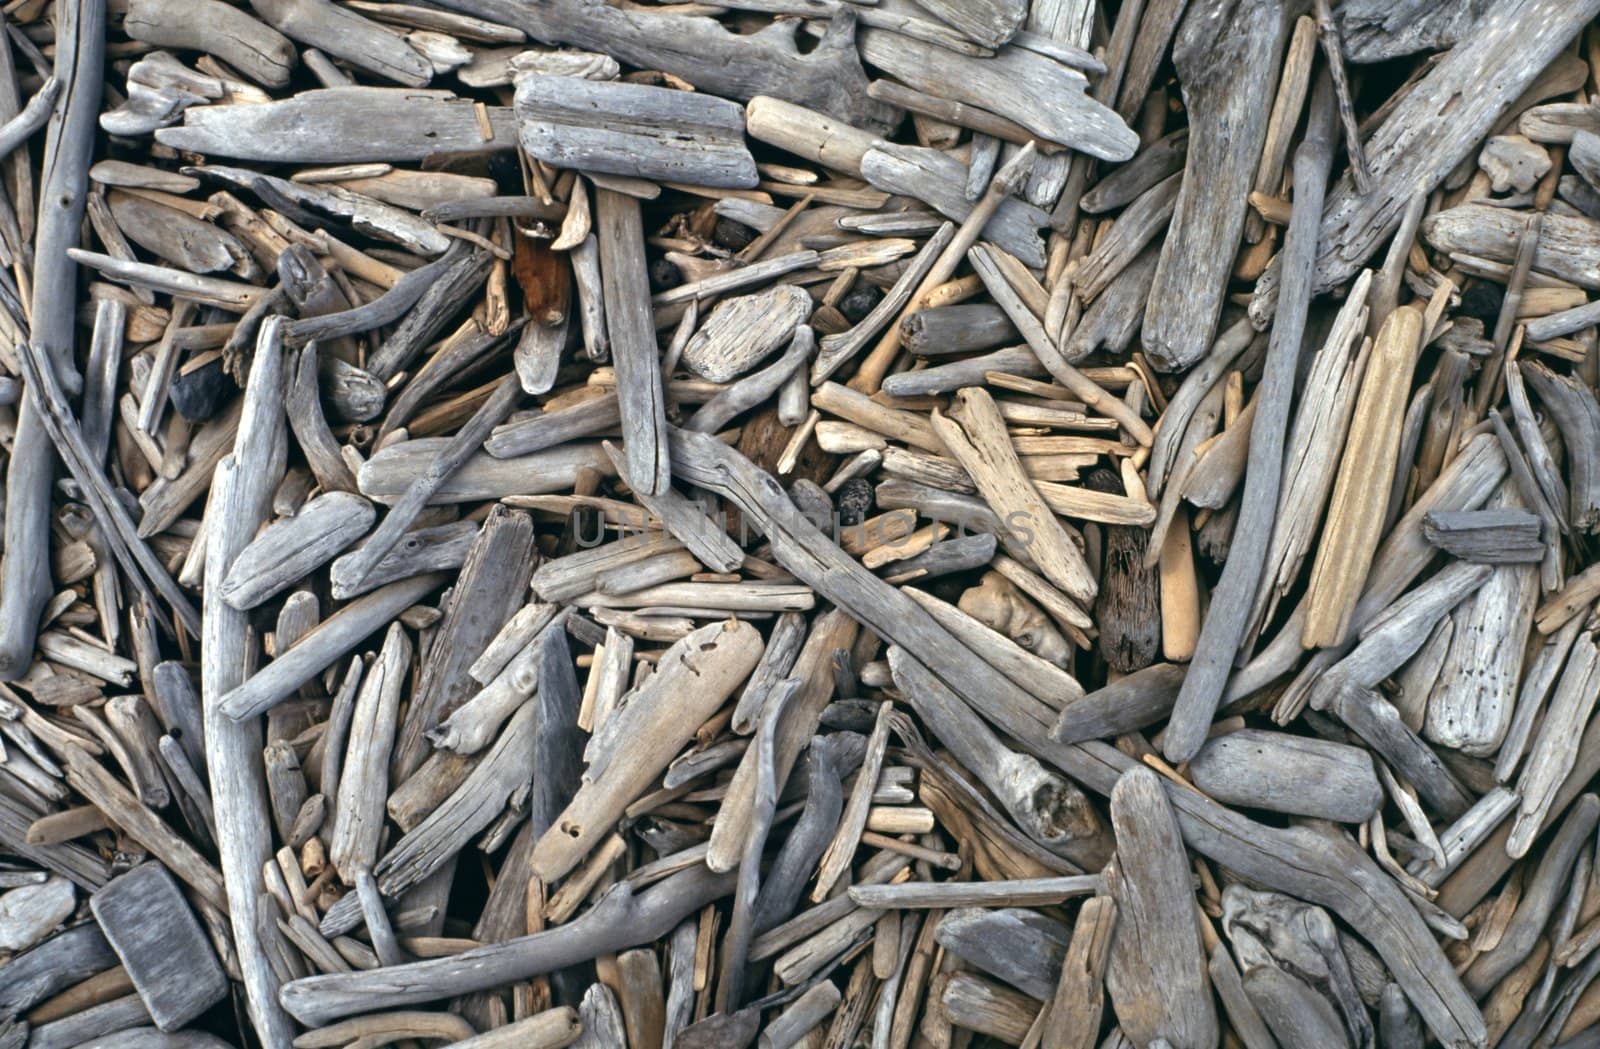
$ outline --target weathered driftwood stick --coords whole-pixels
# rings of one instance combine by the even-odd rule
[[[1384,797],[1369,755],[1354,746],[1260,730],[1244,729],[1213,738],[1192,758],[1189,768],[1196,787],[1225,804],[1285,812],[1338,822],[1361,823],[1373,817]]]
[[[396,731],[400,698],[412,646],[398,623],[391,624],[378,659],[365,675],[354,704],[345,759],[341,765],[332,827],[329,837],[329,857],[347,885],[355,882],[357,871],[370,871],[377,859],[384,818],[383,800],[388,794],[388,769]]]
[[[76,0],[60,9],[56,40],[57,77],[66,90],[46,139],[34,268],[30,277],[33,290],[29,341],[49,357],[54,373],[72,393],[80,383],[71,348],[75,343],[77,264],[66,255],[79,241],[101,97],[106,21],[104,0]],[[24,389],[6,476],[5,557],[0,562],[0,678],[11,680],[28,671],[42,611],[53,592],[49,558],[50,496],[56,473],[56,455],[39,416],[38,391]]]
[[[292,1037],[292,1024],[278,1000],[279,975],[271,965],[262,934],[263,866],[273,854],[269,825],[268,796],[262,759],[263,734],[258,720],[232,721],[216,709],[221,696],[242,682],[254,652],[248,616],[223,601],[222,584],[233,562],[267,518],[273,491],[283,470],[286,455],[282,396],[286,369],[279,317],[263,321],[257,340],[238,431],[232,451],[216,468],[206,533],[206,585],[203,596],[201,688],[206,768],[209,774],[217,841],[233,933],[250,1019],[263,1045],[282,1046]]]
[[[934,430],[1010,529],[1025,530],[1032,540],[1031,554],[1043,574],[1076,601],[1091,603],[1098,588],[1082,555],[1028,477],[1011,444],[1004,420],[990,395],[983,388],[970,387],[957,392],[948,415],[935,411],[930,418]]]
[[[369,501],[346,491],[332,491],[311,500],[292,517],[279,519],[268,526],[235,558],[222,585],[222,596],[230,606],[245,612],[293,586],[368,531],[376,515]]]
[[[1318,217],[1331,163],[1334,132],[1332,93],[1325,79],[1318,82],[1311,102],[1306,137],[1295,154],[1293,169],[1297,200],[1281,261],[1284,283],[1256,402],[1243,494],[1228,558],[1200,632],[1195,653],[1166,731],[1163,751],[1170,762],[1181,762],[1193,757],[1203,743],[1221,697],[1237,651],[1248,626],[1250,603],[1260,582],[1281,490],[1284,440],[1303,333],[1311,297],[1311,277]]]
[[[655,673],[614,717],[618,719],[613,733],[627,744],[599,768],[592,762],[577,793],[551,829],[536,844],[531,865],[535,873],[549,882],[569,872],[622,814],[627,805],[660,773],[705,720],[711,716],[754,668],[762,647],[758,633],[748,623],[731,626],[711,623],[678,642],[661,661]],[[669,695],[693,701],[691,708],[666,701]]]
[[[270,25],[285,35],[386,79],[411,87],[424,87],[432,79],[433,69],[427,58],[411,47],[405,38],[349,9],[337,6],[325,0],[252,0],[252,7]]]
[[[754,162],[743,140],[744,122],[741,108],[733,102],[707,95],[623,82],[599,82],[559,75],[529,75],[518,78],[516,100],[521,145],[529,155],[557,166],[616,175],[723,188],[753,188],[759,180]]]
[[[1185,172],[1172,222],[1162,248],[1144,318],[1142,340],[1154,366],[1177,372],[1193,365],[1210,346],[1222,305],[1231,260],[1243,229],[1249,189],[1260,157],[1270,111],[1261,102],[1276,78],[1289,23],[1280,5],[1243,1],[1190,7],[1178,31],[1172,53],[1191,118]]]
[[[377,629],[445,581],[443,573],[428,573],[396,582],[355,600],[321,623],[294,646],[258,672],[218,698],[218,708],[223,715],[236,721],[261,713],[287,698],[301,686],[329,667]]]
[[[1106,976],[1112,1004],[1121,1025],[1139,1042],[1161,1037],[1174,1044],[1211,1045],[1217,1040],[1217,1019],[1205,978],[1206,961],[1194,917],[1194,903],[1177,820],[1155,773],[1145,768],[1123,773],[1112,792],[1110,813],[1120,849],[1107,875],[1108,888],[1117,905],[1120,933],[1112,942]]]
[[[880,909],[903,908],[950,909],[961,907],[1005,906],[1012,907],[1043,906],[1063,902],[1081,895],[1098,893],[1104,889],[1103,877],[1097,874],[1009,881],[987,881],[979,883],[942,882],[898,882],[886,884],[859,884],[848,889],[851,900],[863,907]]]
[[[625,450],[630,466],[629,472],[641,492],[648,495],[660,494],[670,483],[670,463],[666,445],[664,404],[653,320],[650,314],[642,225],[637,200],[601,187],[596,193],[596,219],[605,292],[607,324],[615,363]]]
[[[257,82],[270,87],[281,87],[287,83],[296,62],[295,48],[286,37],[238,9],[214,0],[200,0],[192,6],[176,4],[166,0],[133,0],[124,18],[124,29],[131,38],[162,47],[202,51],[216,56]]]

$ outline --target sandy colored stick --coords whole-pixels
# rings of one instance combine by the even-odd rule
[[[1408,306],[1395,311],[1383,325],[1362,383],[1329,510],[1329,516],[1311,578],[1302,643],[1305,647],[1324,647],[1343,643],[1350,629],[1352,613],[1364,587],[1379,539],[1396,465],[1401,427],[1422,332],[1420,311]]]
[[[1187,511],[1180,509],[1166,535],[1160,552],[1158,565],[1161,602],[1163,655],[1168,661],[1185,662],[1193,656],[1200,627],[1200,598]]]
[[[948,414],[933,412],[930,420],[934,430],[978,486],[979,491],[1018,541],[1024,541],[1023,532],[1032,538],[1030,553],[1044,575],[1078,602],[1092,603],[1098,587],[1080,550],[1066,532],[1027,475],[1010,442],[1005,423],[989,393],[980,387],[969,387],[957,392]]]
[[[759,633],[749,623],[708,624],[677,643],[659,662],[656,670],[613,717],[621,719],[616,737],[627,741],[619,753],[598,770],[591,764],[576,795],[552,828],[536,843],[532,861],[534,873],[549,883],[569,872],[667,765],[754,668],[763,647]]]

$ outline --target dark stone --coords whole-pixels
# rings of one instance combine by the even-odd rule
[[[173,406],[184,418],[192,422],[201,422],[213,416],[236,387],[225,373],[220,358],[186,374],[180,373],[174,376],[170,388],[170,395]]]
[[[853,323],[860,323],[882,298],[882,291],[870,285],[863,284],[857,286],[838,303],[838,309]]]
[[[862,522],[871,513],[874,497],[872,484],[865,478],[855,478],[842,485],[836,495],[836,507],[841,526],[853,526]]]
[[[718,245],[731,251],[740,251],[757,238],[757,232],[748,226],[725,217],[719,217],[713,232],[713,241]]]
[[[801,477],[792,483],[789,490],[790,497],[801,513],[817,527],[825,532],[831,532],[833,509],[833,504],[826,492],[816,483]]]
[[[683,277],[677,266],[664,258],[658,258],[651,261],[648,269],[650,286],[654,292],[661,292],[678,286],[683,283]]]
[[[1504,297],[1504,288],[1500,285],[1484,281],[1471,281],[1461,293],[1458,314],[1476,318],[1483,322],[1485,331],[1492,331],[1500,314]]]

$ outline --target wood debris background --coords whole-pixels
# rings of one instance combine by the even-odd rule
[[[432,1046],[634,1049],[1515,1047],[1600,1046],[1600,559],[1600,0],[752,0],[664,5],[592,0],[8,0],[0,20],[0,435],[6,480],[0,586],[0,1049]]]

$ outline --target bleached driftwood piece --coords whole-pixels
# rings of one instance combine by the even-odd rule
[[[660,494],[670,483],[670,462],[666,444],[665,409],[653,318],[650,311],[643,234],[638,200],[601,187],[595,197],[597,231],[605,293],[605,311],[616,372],[625,451],[634,483],[647,495]]]
[[[1026,531],[1033,541],[1032,554],[1045,576],[1079,602],[1092,602],[1097,588],[1082,555],[1024,471],[1007,434],[1005,424],[992,398],[983,388],[971,387],[958,391],[948,415],[934,412],[931,425],[1009,528]]]
[[[1295,581],[1316,535],[1317,522],[1330,492],[1358,390],[1363,379],[1371,343],[1362,339],[1368,315],[1364,305],[1371,278],[1364,273],[1356,282],[1310,366],[1304,388],[1307,393],[1295,417],[1285,451],[1284,485],[1246,637],[1254,637],[1277,610],[1278,603]]]
[[[241,10],[215,0],[198,0],[193,4],[176,4],[166,0],[134,0],[129,6],[123,25],[130,38],[163,47],[201,51],[214,55],[254,80],[269,87],[280,87],[287,83],[296,62],[295,48],[286,37]]]
[[[558,166],[608,174],[722,188],[753,188],[759,181],[754,161],[743,142],[743,111],[737,104],[711,96],[637,84],[595,81],[565,76],[529,75],[517,79],[516,107],[522,147],[529,155]]]
[[[1600,454],[1596,454],[1596,446],[1600,441],[1600,407],[1591,388],[1577,377],[1556,374],[1540,361],[1526,361],[1515,364],[1543,403],[1560,430],[1567,455],[1567,477],[1570,502],[1567,518],[1569,525],[1591,533],[1600,527]]]
[[[1430,698],[1423,735],[1435,742],[1479,757],[1491,754],[1498,748],[1508,728],[1522,675],[1523,656],[1539,594],[1539,572],[1531,563],[1496,565],[1487,581],[1453,613],[1454,629],[1449,649]],[[1489,505],[1497,509],[1517,506],[1517,499],[1505,488]]]
[[[1001,50],[992,58],[975,58],[943,49],[937,45],[879,29],[863,29],[858,35],[862,58],[916,89],[937,96],[966,102],[1017,122],[1041,137],[1107,161],[1129,160],[1137,150],[1137,138],[1112,111],[1088,96],[1086,78],[1076,70],[1030,50],[1013,46]]]
[[[1254,729],[1243,729],[1213,738],[1198,751],[1188,766],[1197,788],[1224,803],[1356,824],[1369,820],[1384,798],[1369,756],[1360,749],[1343,744]]]
[[[813,306],[810,295],[795,285],[779,284],[762,292],[726,300],[717,307],[683,348],[680,361],[689,371],[711,382],[726,383],[746,373],[791,339],[797,326],[809,319]]]
[[[397,725],[400,699],[412,647],[400,624],[391,624],[377,660],[365,675],[356,697],[345,758],[341,766],[333,825],[329,837],[329,857],[347,885],[354,884],[357,870],[370,870],[377,860],[383,825],[383,800],[388,794],[388,771]]]
[[[424,87],[432,79],[433,69],[427,58],[414,49],[401,34],[368,19],[352,10],[324,0],[252,0],[251,6],[269,25],[285,35],[383,78],[411,87]]]
[[[229,605],[242,611],[248,610],[285,591],[367,532],[375,518],[375,512],[368,501],[349,492],[333,491],[310,500],[296,515],[270,523],[234,560],[222,585],[222,595]]]
[[[106,16],[103,5],[95,0],[76,0],[59,10],[54,44],[65,93],[47,135],[35,248],[38,255],[30,276],[34,300],[29,311],[29,342],[49,358],[53,369],[69,391],[77,386],[77,370],[70,349],[74,342],[77,266],[67,252],[79,243],[102,84]],[[0,563],[0,601],[6,612],[0,619],[0,678],[11,680],[27,672],[42,612],[52,593],[49,550],[50,496],[56,473],[55,451],[40,419],[36,390],[24,389],[6,475],[5,556]]]
[[[1543,558],[1547,544],[1541,537],[1542,524],[1539,515],[1531,511],[1516,509],[1431,513],[1423,521],[1424,536],[1432,544],[1455,557],[1474,562],[1491,564],[1537,562]]]
[[[1560,678],[1550,696],[1542,723],[1530,749],[1518,786],[1519,806],[1506,846],[1509,855],[1516,857],[1526,853],[1553,808],[1558,790],[1572,769],[1579,750],[1580,738],[1579,726],[1586,723],[1597,699],[1596,676],[1600,671],[1600,650],[1592,632],[1585,632],[1576,639]]]
[[[681,77],[705,92],[742,101],[766,94],[817,110],[847,124],[875,131],[887,130],[895,114],[866,96],[866,78],[855,46],[856,8],[843,4],[832,14],[819,44],[802,55],[794,40],[795,24],[783,25],[762,34],[739,34],[704,16],[652,11],[622,11],[597,0],[564,0],[531,8],[513,0],[449,0],[445,6],[525,31],[532,39],[600,52],[634,67],[658,70]]]
[[[278,1000],[279,974],[271,964],[261,928],[265,922],[263,867],[272,855],[268,797],[262,760],[263,734],[259,720],[233,721],[221,715],[216,706],[222,695],[243,682],[255,651],[248,616],[223,602],[220,588],[232,563],[268,517],[272,493],[282,473],[286,457],[285,424],[281,399],[286,373],[280,318],[264,320],[256,342],[242,412],[231,451],[216,468],[208,516],[216,515],[206,530],[205,590],[202,611],[201,709],[204,713],[204,746],[229,916],[250,1018],[263,1045],[280,1045],[291,1039],[291,1022]]]

